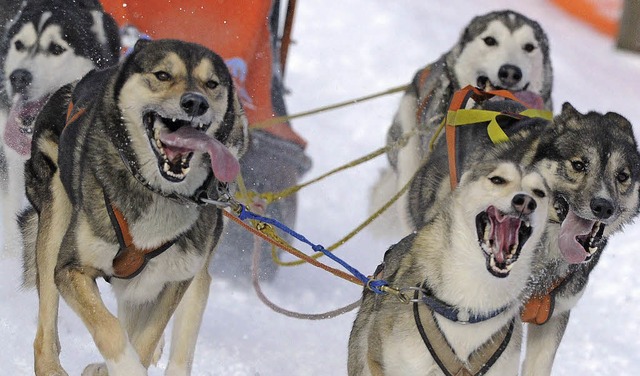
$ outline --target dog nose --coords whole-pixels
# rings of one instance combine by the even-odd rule
[[[185,93],[181,98],[181,106],[184,111],[189,115],[194,117],[202,115],[208,110],[209,106],[207,99],[203,95],[196,93]]]
[[[512,207],[518,212],[522,214],[530,214],[535,211],[537,205],[535,200],[531,196],[524,194],[516,194],[512,200]]]
[[[14,93],[18,93],[25,94],[28,87],[31,83],[33,78],[32,74],[26,69],[17,69],[11,73],[9,79]]]
[[[505,64],[500,67],[498,74],[498,76],[503,85],[507,87],[510,87],[518,83],[522,78],[522,72],[520,68],[514,65],[509,64]]]
[[[610,218],[613,214],[614,210],[613,204],[609,200],[602,198],[595,198],[591,200],[590,205],[592,211],[595,216],[600,219],[606,219]]]

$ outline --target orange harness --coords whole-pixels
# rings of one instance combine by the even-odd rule
[[[105,202],[109,215],[120,245],[120,248],[113,261],[113,276],[117,278],[126,279],[132,278],[139,274],[144,268],[149,260],[161,254],[172,246],[176,242],[178,238],[172,240],[155,249],[140,249],[133,244],[133,240],[129,230],[128,224],[122,213],[112,204],[108,200],[105,193]]]
[[[525,304],[521,313],[521,320],[526,323],[541,325],[546,323],[552,316],[555,306],[555,295],[559,287],[562,286],[567,277],[563,277],[555,281],[545,294],[531,296]]]

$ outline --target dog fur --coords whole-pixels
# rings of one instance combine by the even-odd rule
[[[231,181],[239,169],[238,159],[246,150],[247,122],[224,62],[218,55],[199,45],[171,40],[141,41],[121,64],[101,71],[92,71],[78,83],[65,86],[52,96],[36,121],[32,155],[26,165],[27,196],[33,208],[21,216],[25,253],[25,281],[37,281],[39,300],[38,329],[34,346],[36,375],[65,375],[58,356],[60,350],[56,327],[59,293],[86,325],[106,363],[87,366],[83,375],[145,375],[166,325],[179,303],[181,307],[176,314],[168,374],[189,374],[199,326],[207,299],[210,279],[207,266],[223,227],[221,208],[187,201],[204,187],[208,191],[220,181]],[[143,249],[154,249],[173,239],[175,243],[165,252],[150,260],[140,273],[129,279],[115,278],[113,262],[121,247],[109,217],[105,198],[122,212],[128,223],[134,246]],[[117,318],[104,306],[95,282],[100,276],[109,279],[118,303]],[[79,107],[86,111],[76,121],[72,116]]]
[[[401,100],[399,106],[387,135],[387,146],[392,148],[387,152],[389,166],[383,170],[373,189],[370,207],[371,212],[377,210],[405,185],[429,155],[430,144],[447,111],[451,98],[456,91],[468,85],[478,86],[484,89],[501,88],[513,91],[530,92],[543,99],[537,106],[551,110],[552,73],[547,36],[538,23],[518,13],[511,11],[497,11],[476,17],[465,27],[457,43],[437,60],[417,72]],[[393,224],[385,222],[386,233],[393,229],[405,234],[410,227],[405,216],[406,195],[403,195],[389,212],[393,215]]]
[[[435,214],[421,229],[390,248],[385,254],[382,275],[378,277],[396,288],[402,288],[425,285],[432,291],[434,297],[456,308],[477,314],[486,314],[502,307],[508,307],[505,311],[485,321],[469,324],[452,321],[427,309],[423,303],[417,303],[425,316],[433,314],[440,331],[448,344],[462,362],[466,362],[470,356],[497,333],[518,317],[527,280],[529,279],[535,250],[544,230],[549,201],[548,188],[541,174],[507,160],[494,159],[490,154],[464,174],[458,187],[453,193],[432,202]],[[443,375],[419,334],[410,304],[403,304],[391,294],[377,295],[365,288],[360,309],[354,323],[349,342],[349,375]],[[495,259],[502,248],[498,240],[489,247],[489,237],[477,223],[478,213],[489,211],[492,205],[505,215],[530,224],[532,228],[531,236],[525,241],[519,237],[522,248],[519,255],[506,259],[504,265]],[[519,365],[522,325],[515,325],[513,335],[505,350],[486,374],[491,375],[516,375]],[[510,236],[517,237],[518,230],[510,228]],[[458,370],[448,370],[456,375]]]
[[[552,318],[543,325],[529,324],[526,355],[523,368],[524,375],[550,375],[555,355],[567,325],[570,311],[578,302],[587,284],[589,274],[599,260],[608,238],[633,221],[639,212],[640,178],[640,158],[631,123],[619,114],[590,112],[583,115],[566,102],[560,114],[550,122],[540,119],[523,120],[506,130],[510,135],[510,141],[494,146],[482,136],[483,127],[472,127],[465,142],[457,143],[468,156],[464,169],[469,168],[470,163],[484,153],[490,151],[500,158],[508,157],[525,166],[534,166],[552,186],[553,204],[549,212],[545,235],[534,263],[532,277],[527,286],[527,296],[543,295],[560,281],[565,281],[554,291],[555,305]],[[417,230],[428,223],[434,215],[433,203],[440,200],[450,192],[446,145],[441,141],[435,148],[432,155],[418,172],[409,190],[406,214],[412,227]],[[503,100],[494,110],[511,106],[509,112],[518,112],[525,108]],[[580,242],[572,241],[577,237],[581,237]]]
[[[119,33],[115,21],[105,13],[98,0],[47,0],[23,2],[0,41],[0,103],[0,149],[0,181],[4,181],[0,189],[0,198],[4,228],[4,239],[8,254],[19,254],[20,243],[17,222],[17,214],[26,201],[24,197],[24,163],[29,158],[33,121],[50,95],[64,85],[80,78],[93,68],[104,68],[117,63],[119,56]]]

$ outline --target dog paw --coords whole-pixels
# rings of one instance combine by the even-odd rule
[[[68,376],[67,372],[64,370],[58,362],[54,363],[56,364],[52,364],[44,365],[40,364],[36,365],[35,370],[35,376]]]
[[[68,376],[68,373],[61,368],[54,370],[49,370],[45,372],[35,372],[35,375],[38,376]]]
[[[82,376],[107,376],[109,375],[106,364],[104,363],[94,363],[87,366],[86,366],[82,373]]]

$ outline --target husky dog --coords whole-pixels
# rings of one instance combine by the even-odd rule
[[[552,188],[553,204],[549,212],[544,240],[538,249],[527,291],[527,297],[548,297],[550,314],[529,320],[526,356],[523,370],[525,375],[549,375],[555,354],[567,325],[570,311],[576,304],[585,289],[590,271],[594,268],[610,236],[632,221],[639,211],[640,179],[640,157],[631,124],[621,115],[614,113],[603,114],[592,112],[583,115],[566,102],[560,114],[550,122],[540,119],[521,120],[512,126],[509,141],[495,146],[482,140],[478,132],[487,132],[483,126],[474,127],[465,142],[456,143],[469,157],[464,169],[483,153],[490,152],[501,158],[509,157],[523,165],[534,166],[545,178]],[[449,172],[445,142],[440,142],[435,147],[431,156],[418,172],[409,189],[406,214],[413,228],[417,229],[429,223],[435,212],[432,205],[450,192]],[[518,112],[524,107],[505,102],[485,104],[482,108]]]
[[[445,116],[453,93],[465,86],[472,85],[484,89],[504,89],[521,92],[523,99],[530,96],[533,106],[551,109],[552,71],[549,55],[548,37],[538,23],[518,13],[511,11],[498,11],[475,17],[464,29],[457,44],[436,61],[417,72],[403,97],[387,135],[387,145],[392,147],[387,154],[390,166],[385,169],[373,189],[371,204],[372,211],[377,210],[407,183],[429,154],[430,143],[437,138],[437,130]],[[393,221],[406,226],[403,207],[407,204],[405,195],[396,206],[401,221]]]
[[[4,182],[0,188],[0,197],[5,231],[4,238],[9,249],[15,247],[20,241],[12,241],[18,233],[16,216],[24,201],[24,189],[23,166],[30,153],[34,119],[52,93],[64,85],[80,78],[93,68],[103,68],[117,63],[119,56],[119,33],[115,21],[103,11],[98,0],[48,0],[24,2],[0,41],[0,103],[0,146],[5,154],[4,168],[0,168],[0,179]]]
[[[457,190],[433,203],[435,214],[421,229],[390,248],[385,255],[381,272],[376,272],[377,277],[403,292],[405,300],[411,300],[413,305],[403,304],[391,294],[377,295],[366,288],[349,340],[348,375],[469,375],[473,374],[514,375],[518,373],[522,328],[518,318],[521,306],[521,298],[530,275],[534,252],[544,230],[549,201],[547,184],[540,173],[507,160],[495,159],[490,156],[477,163],[463,175]]]
[[[208,295],[209,278],[207,265],[222,230],[223,223],[221,209],[211,205],[200,205],[202,195],[218,201],[220,185],[233,180],[239,171],[238,159],[246,150],[247,122],[224,62],[218,55],[199,45],[172,40],[140,41],[120,65],[87,74],[79,83],[66,85],[52,96],[36,120],[32,155],[25,167],[27,193],[32,209],[21,216],[25,253],[25,282],[37,281],[39,297],[38,329],[35,342],[35,370],[38,375],[65,374],[59,361],[59,346],[56,325],[59,294],[80,317],[91,333],[106,363],[86,367],[84,375],[144,375],[168,321],[184,295],[188,302],[182,302],[177,314],[169,368],[173,374],[189,374],[197,333]],[[109,279],[118,303],[118,318],[109,312],[103,303],[94,281],[101,277]]]
[[[551,132],[545,132],[540,139],[533,162],[545,167],[544,173],[554,186],[555,207],[560,214],[560,221],[550,221],[547,227],[548,235],[544,257],[536,260],[530,288],[533,296],[551,296],[551,316],[528,325],[527,349],[523,369],[523,375],[550,375],[555,355],[568,323],[571,309],[577,304],[587,285],[589,275],[599,260],[610,236],[620,231],[638,215],[640,204],[640,156],[631,123],[618,113],[599,114],[593,111],[583,115],[566,103],[562,112],[555,120]]]

